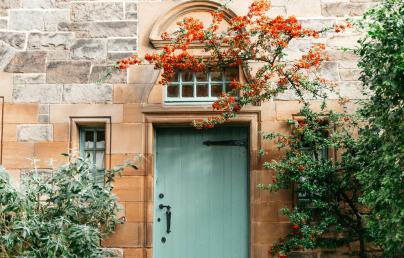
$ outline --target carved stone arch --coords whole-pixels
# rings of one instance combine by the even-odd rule
[[[193,17],[202,20],[205,24],[209,24],[212,19],[211,13],[218,10],[219,8],[223,8],[224,15],[224,22],[222,22],[222,27],[219,27],[219,31],[228,29],[230,19],[238,15],[233,11],[221,5],[223,4],[213,1],[192,0],[194,1],[185,1],[175,6],[160,16],[154,24],[149,35],[150,42],[155,49],[161,49],[170,42],[161,39],[161,35],[165,32],[170,32],[170,29],[177,27],[176,22],[181,20],[186,17]],[[149,84],[149,86],[144,90],[142,99],[143,103],[154,104],[164,104],[163,90],[165,89],[158,82],[161,75],[159,72],[156,76],[151,76],[147,78],[153,78],[154,85]],[[247,72],[242,66],[240,79],[244,81],[248,80]],[[191,48],[199,48],[203,47],[203,44],[199,43],[191,44]],[[152,67],[147,67],[148,71]]]
[[[168,42],[161,39],[161,34],[165,32],[169,29],[171,25],[175,24],[176,20],[181,17],[186,16],[194,16],[191,14],[206,13],[206,17],[211,18],[210,13],[215,11],[222,7],[222,4],[212,1],[186,1],[174,7],[170,10],[159,17],[153,26],[149,38],[151,43],[154,47],[158,49],[164,47]],[[232,18],[237,15],[231,10],[227,8],[223,8],[224,15],[224,21],[228,22]]]

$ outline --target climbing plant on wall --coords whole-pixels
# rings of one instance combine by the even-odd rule
[[[361,80],[367,89],[371,90],[370,100],[366,102],[360,112],[368,123],[363,127],[359,133],[358,153],[356,162],[360,165],[361,169],[358,174],[358,178],[364,186],[362,200],[371,210],[368,223],[372,235],[383,248],[385,257],[404,257],[404,251],[404,125],[404,5],[402,1],[396,0],[386,0],[378,7],[369,11],[365,16],[362,25],[366,33],[360,42],[360,47],[357,52],[361,57],[359,65],[362,70]]]

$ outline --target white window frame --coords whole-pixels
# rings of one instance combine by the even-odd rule
[[[179,104],[183,103],[188,104],[197,103],[195,104],[210,103],[215,101],[219,98],[212,95],[212,85],[216,85],[221,84],[222,86],[222,92],[226,92],[226,86],[230,84],[232,80],[226,80],[225,68],[219,71],[221,74],[221,81],[212,81],[211,72],[207,72],[207,81],[197,81],[196,74],[197,73],[193,72],[193,82],[183,82],[182,75],[184,71],[178,71],[178,82],[170,82],[165,86],[164,95],[164,104]],[[197,90],[198,84],[203,84],[208,85],[208,97],[197,97]],[[182,89],[183,85],[193,85],[193,97],[182,97]],[[178,86],[178,97],[168,97],[168,86]]]

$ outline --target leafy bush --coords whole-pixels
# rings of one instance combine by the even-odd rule
[[[108,253],[100,247],[100,240],[113,231],[116,225],[122,221],[115,216],[119,209],[116,197],[112,193],[112,185],[115,176],[121,169],[115,169],[106,172],[106,184],[97,183],[93,175],[94,165],[83,158],[78,158],[54,171],[40,171],[35,169],[23,178],[21,186],[19,190],[13,187],[10,183],[8,174],[4,170],[0,170],[0,257],[105,257]]]
[[[362,70],[361,80],[366,88],[372,91],[369,102],[366,103],[360,112],[368,123],[359,133],[359,141],[357,163],[362,168],[358,175],[358,179],[363,183],[363,194],[362,201],[372,210],[368,220],[368,226],[377,243],[383,247],[385,257],[404,257],[404,43],[404,5],[402,0],[385,0],[379,7],[370,11],[365,15],[363,25],[366,32],[365,37],[361,40],[358,52],[361,58],[359,65]]]

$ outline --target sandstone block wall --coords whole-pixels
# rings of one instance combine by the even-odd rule
[[[160,74],[151,67],[145,66],[131,69],[126,73],[117,73],[105,80],[100,81],[116,61],[137,51],[143,53],[152,49],[148,38],[152,26],[158,18],[174,6],[186,1],[179,0],[147,1],[125,0],[0,0],[0,96],[4,96],[3,131],[3,165],[10,173],[14,183],[18,184],[20,177],[33,165],[29,159],[34,157],[40,159],[38,165],[42,170],[67,162],[60,154],[77,145],[73,131],[83,121],[98,117],[111,116],[111,150],[107,150],[107,166],[113,166],[140,155],[144,158],[141,168],[136,171],[127,169],[122,177],[117,180],[115,191],[123,205],[122,216],[126,216],[127,224],[118,227],[116,234],[103,243],[107,246],[122,249],[125,258],[150,258],[152,253],[153,189],[153,177],[152,173],[153,155],[146,147],[146,139],[149,134],[146,110],[153,108],[161,112],[180,112],[187,108],[165,107],[161,102],[162,87],[155,84]],[[253,258],[267,258],[270,244],[288,231],[290,227],[286,220],[277,210],[281,207],[292,205],[292,192],[273,193],[252,189],[253,198],[251,204],[256,212],[251,216]],[[317,28],[332,25],[349,16],[359,16],[377,1],[370,0],[273,0],[270,15],[295,15],[307,26]],[[343,35],[332,34],[318,41],[326,43],[331,60],[323,67],[322,72],[325,77],[336,81],[343,94],[355,99],[362,97],[358,80],[357,57],[350,52],[343,52],[338,48],[355,46],[358,34],[353,32]],[[259,108],[260,118],[258,126],[261,131],[288,132],[287,120],[300,109],[294,95],[285,93],[272,102],[265,103]],[[278,159],[282,154],[272,145],[263,141],[261,145],[265,150],[265,158],[255,161],[251,171],[251,180],[254,184],[271,182],[273,175],[262,169],[262,162],[266,159]],[[308,48],[310,42],[302,40],[293,43],[288,52],[291,58]],[[244,14],[250,1],[234,0],[230,7],[238,14]],[[308,253],[305,257],[332,257],[328,254]],[[192,107],[195,111],[210,110],[206,107]],[[336,101],[330,100],[330,107],[337,107]],[[77,122],[70,117],[80,118]]]

